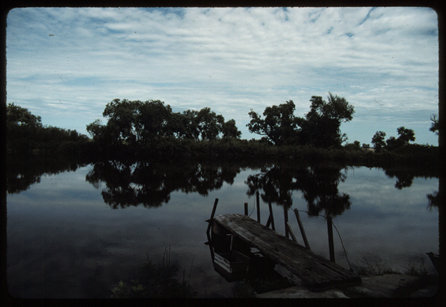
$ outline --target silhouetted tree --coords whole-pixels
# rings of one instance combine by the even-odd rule
[[[249,113],[251,120],[248,124],[249,131],[264,136],[275,145],[303,144],[312,145],[318,147],[339,147],[345,139],[345,134],[341,136],[340,127],[341,123],[350,121],[354,112],[354,107],[348,104],[345,98],[338,97],[329,93],[328,102],[324,101],[322,97],[314,96],[310,99],[311,103],[310,110],[306,115],[305,118],[295,117],[294,113],[295,109],[295,105],[293,101],[288,101],[284,104],[277,106],[267,107],[263,113],[264,119],[252,110]]]
[[[329,93],[328,102],[324,101],[321,96],[312,96],[311,100],[310,112],[305,115],[305,120],[300,120],[300,126],[302,127],[301,140],[303,144],[310,144],[317,147],[339,147],[346,138],[345,134],[341,135],[340,126],[342,122],[347,122],[353,119],[354,107],[348,103],[346,99]]]
[[[431,126],[429,130],[433,132],[438,135],[439,128],[439,124],[437,116],[434,113],[431,117],[431,122],[432,120]]]
[[[236,124],[235,120],[231,119],[224,123],[222,127],[223,138],[239,138],[241,137],[241,133],[236,126]]]
[[[400,149],[403,148],[409,144],[409,141],[415,141],[415,134],[413,130],[411,129],[407,129],[403,126],[396,129],[399,135],[398,139],[392,136],[386,142],[386,144],[385,149],[390,150]]]
[[[99,147],[111,145],[114,146],[121,145],[143,147],[147,148],[158,144],[161,139],[165,141],[180,140],[188,139],[205,141],[218,139],[222,136],[226,138],[239,138],[241,134],[235,125],[235,120],[230,120],[225,123],[223,115],[218,115],[209,108],[205,107],[199,111],[191,110],[184,111],[183,113],[173,113],[171,107],[158,100],[150,100],[145,102],[114,99],[113,101],[106,105],[103,116],[108,118],[107,124],[103,126],[99,120],[97,120],[87,126],[87,131],[92,135],[94,140]]]
[[[415,141],[415,134],[413,130],[411,129],[407,129],[403,126],[396,129],[399,135],[398,140],[399,141],[401,145],[399,146],[405,146],[410,143],[408,142],[411,141]]]
[[[34,115],[25,108],[18,106],[13,103],[9,103],[6,108],[7,142],[7,146],[8,152],[18,154],[29,154],[39,152],[43,152],[46,154],[63,154],[67,155],[74,154],[78,154],[84,150],[89,140],[87,136],[81,134],[74,130],[65,129],[51,126],[43,126],[41,122],[41,117]]]
[[[37,135],[40,129],[42,128],[41,117],[32,114],[28,109],[18,106],[13,103],[8,103],[6,110],[6,118],[7,140],[7,144],[8,150],[17,152],[26,153],[31,152],[32,150],[37,148]]]
[[[252,110],[248,113],[252,120],[247,125],[250,132],[265,136],[270,141],[277,145],[289,144],[297,142],[298,124],[299,120],[294,115],[295,106],[294,102],[291,100],[277,106],[268,107],[264,110],[263,114],[265,118],[263,119],[255,112]]]
[[[374,146],[374,148],[376,152],[380,152],[385,146],[386,144],[384,139],[386,135],[386,133],[382,131],[377,131],[373,137],[372,138],[371,142]]]
[[[198,126],[201,136],[201,140],[216,140],[219,135],[222,131],[223,126],[224,122],[224,119],[222,115],[218,115],[214,112],[212,112],[210,108],[206,107],[200,110],[197,114],[197,118]]]

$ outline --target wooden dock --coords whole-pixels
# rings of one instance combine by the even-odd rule
[[[302,285],[306,286],[314,291],[326,290],[332,288],[358,285],[362,283],[360,277],[352,272],[321,256],[317,255],[308,249],[285,237],[245,215],[237,214],[227,214],[223,215],[218,215],[213,218],[214,230],[220,225],[249,246],[257,248],[264,256],[268,257],[296,276],[302,281]]]

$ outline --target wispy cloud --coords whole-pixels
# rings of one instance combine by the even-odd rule
[[[433,10],[426,8],[213,8],[162,8],[156,9],[120,8],[25,8],[11,10],[7,19],[7,100],[28,108],[41,116],[44,123],[85,132],[85,125],[100,117],[106,104],[115,98],[144,100],[159,99],[172,106],[174,110],[197,109],[208,106],[228,119],[234,118],[245,139],[253,137],[245,128],[250,108],[260,113],[267,106],[293,100],[297,106],[296,115],[303,116],[309,109],[309,100],[312,95],[327,96],[329,91],[344,97],[355,106],[356,113],[352,122],[344,127],[351,141],[356,139],[368,143],[377,129],[395,135],[397,127],[402,125],[415,130],[418,142],[437,144],[435,135],[428,131],[430,126],[429,115],[437,112],[438,96],[438,40],[437,17]],[[412,117],[418,110],[420,118]]]

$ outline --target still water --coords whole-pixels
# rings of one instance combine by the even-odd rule
[[[201,163],[126,163],[110,161],[80,166],[72,165],[58,168],[47,165],[29,172],[27,167],[11,167],[8,171],[7,220],[7,273],[9,293],[14,297],[27,298],[109,298],[112,290],[121,279],[127,282],[138,277],[139,269],[149,256],[153,263],[161,263],[166,249],[170,250],[171,261],[178,264],[180,275],[184,276],[198,293],[198,297],[232,297],[235,282],[228,282],[214,270],[206,233],[207,225],[215,199],[219,199],[216,214],[244,213],[244,203],[248,202],[251,218],[258,219],[255,207],[256,191],[260,192],[261,222],[265,225],[269,214],[268,201],[272,202],[276,231],[284,235],[284,206],[305,211],[300,214],[312,252],[329,258],[327,224],[324,215],[329,214],[340,236],[334,231],[335,261],[345,268],[364,266],[366,261],[403,271],[409,265],[422,266],[431,273],[435,272],[426,252],[439,253],[438,207],[429,206],[429,200],[438,190],[438,176],[421,171],[359,167],[298,166],[271,164],[245,165]],[[299,244],[304,245],[294,213],[289,211],[289,220]]]

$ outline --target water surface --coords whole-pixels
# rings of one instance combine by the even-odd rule
[[[324,215],[330,214],[341,236],[344,249],[335,229],[334,235],[335,261],[346,269],[364,264],[364,259],[382,263],[389,267],[402,270],[409,265],[423,265],[430,273],[435,271],[425,252],[439,253],[438,212],[437,207],[430,207],[427,195],[438,192],[438,177],[410,171],[360,167],[289,167],[270,164],[255,166],[204,163],[176,164],[104,162],[76,167],[72,165],[57,171],[38,170],[33,174],[26,174],[18,168],[8,173],[7,217],[7,272],[9,292],[13,297],[32,298],[107,298],[120,280],[129,281],[137,277],[140,267],[149,256],[155,264],[161,262],[166,248],[170,248],[170,258],[176,262],[200,297],[231,297],[234,284],[228,282],[214,270],[206,235],[207,222],[215,199],[219,199],[216,214],[243,213],[243,204],[248,201],[250,217],[257,219],[255,207],[255,191],[260,192],[261,222],[265,225],[268,215],[268,201],[272,201],[276,231],[284,235],[284,207],[306,211],[300,214],[312,251],[325,257],[329,257],[327,225]],[[299,243],[304,244],[293,212],[289,210],[289,219]]]

